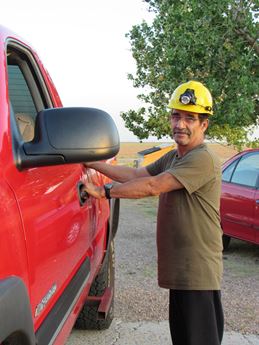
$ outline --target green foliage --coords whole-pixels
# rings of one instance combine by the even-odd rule
[[[137,65],[136,75],[128,75],[135,87],[144,90],[139,96],[145,106],[137,110],[130,110],[121,114],[126,126],[141,139],[148,138],[149,134],[160,138],[166,135],[170,135],[167,104],[174,89],[181,83],[192,79],[201,81],[211,90],[214,100],[214,112],[209,133],[211,137],[220,139],[224,137],[230,143],[240,146],[247,142],[248,129],[251,125],[255,125],[258,117],[259,102],[258,59],[259,51],[258,38],[258,0],[249,1],[243,0],[217,0],[211,1],[199,0],[146,0],[150,11],[154,13],[154,18],[151,26],[144,21],[140,24],[133,27],[127,35],[131,43],[132,53]]]

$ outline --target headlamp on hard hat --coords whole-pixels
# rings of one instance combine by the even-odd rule
[[[186,105],[190,104],[195,105],[196,103],[196,98],[194,92],[194,90],[192,89],[186,89],[186,91],[182,94],[180,96],[179,100],[182,104]]]

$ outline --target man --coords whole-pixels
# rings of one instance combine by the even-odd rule
[[[204,135],[209,123],[208,117],[212,115],[212,98],[210,93],[204,85],[195,81],[190,81],[179,86],[174,92],[170,101],[172,134],[177,145],[177,149],[170,152],[149,166],[136,169],[128,167],[106,165],[102,162],[87,163],[86,166],[93,168],[121,183],[102,187],[97,187],[88,183],[85,188],[88,193],[97,198],[140,198],[159,194],[159,205],[157,223],[158,274],[159,286],[170,290],[169,306],[169,320],[172,339],[174,345],[220,345],[223,335],[223,313],[221,304],[220,287],[222,272],[222,235],[219,216],[219,207],[221,183],[221,166],[219,161],[204,143]]]

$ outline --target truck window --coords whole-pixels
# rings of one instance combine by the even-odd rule
[[[10,104],[15,117],[15,122],[23,140],[26,141],[31,141],[34,136],[34,126],[37,113],[43,109],[53,107],[42,77],[36,62],[33,57],[32,53],[15,43],[15,44],[8,46],[7,53],[8,77],[8,91]]]
[[[31,94],[29,90],[28,86],[18,65],[8,65],[8,84],[9,98],[11,102],[15,114],[20,113],[24,113],[29,115],[33,118],[36,118],[37,111]]]

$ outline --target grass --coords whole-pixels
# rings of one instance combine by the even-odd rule
[[[153,267],[145,266],[144,266],[142,270],[143,274],[145,278],[156,278],[157,276],[157,269],[152,266]]]

